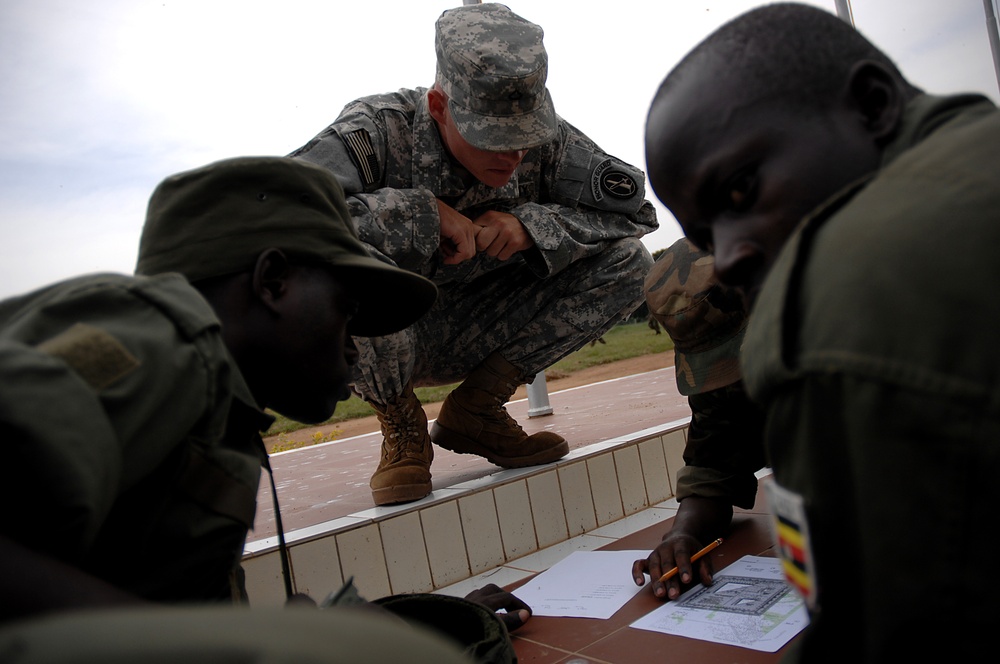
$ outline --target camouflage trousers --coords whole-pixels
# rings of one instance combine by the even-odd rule
[[[384,405],[398,396],[409,381],[415,386],[439,385],[460,381],[494,351],[521,370],[524,382],[530,382],[537,373],[602,335],[633,312],[643,301],[643,280],[653,261],[642,243],[634,237],[609,243],[601,253],[577,261],[555,275],[540,279],[520,256],[503,263],[482,254],[458,266],[447,266],[431,276],[439,288],[439,297],[432,309],[418,322],[399,333],[380,337],[354,338],[361,356],[355,368],[355,389],[367,400]]]

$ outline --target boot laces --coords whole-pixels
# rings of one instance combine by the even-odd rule
[[[422,455],[425,445],[423,438],[427,436],[425,420],[421,417],[422,411],[411,404],[387,408],[385,413],[378,412],[379,419],[382,423],[384,436],[383,455],[388,456],[387,463],[394,463],[405,456],[418,457]]]
[[[508,412],[505,407],[507,402],[517,386],[517,384],[511,384],[509,392],[505,394],[493,394],[494,410],[498,419],[505,425],[513,429],[523,433],[523,429],[519,424]]]

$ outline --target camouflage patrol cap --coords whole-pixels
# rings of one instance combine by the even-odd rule
[[[546,85],[547,56],[543,43],[543,29],[519,16],[502,4],[486,3],[461,6],[444,12],[436,23],[437,84],[448,98],[449,111],[461,136],[474,147],[490,151],[513,151],[531,148],[553,140],[556,135],[557,119]]]
[[[714,276],[714,260],[711,255],[699,250],[683,237],[665,251],[657,260],[646,277],[644,288],[650,314],[663,326],[674,342],[676,379],[679,392],[686,396],[714,390],[736,382],[741,378],[739,354],[748,320],[741,295],[717,282]]]
[[[342,187],[330,171],[310,163],[285,157],[241,157],[217,162],[168,177],[155,190],[150,199],[140,242],[136,274],[147,275],[178,271],[191,282],[251,270],[260,254],[270,248],[281,249],[293,260],[325,263],[333,270],[360,306],[349,326],[350,333],[359,336],[376,336],[398,331],[412,324],[430,308],[438,294],[433,282],[373,258],[362,245],[350,217]]]

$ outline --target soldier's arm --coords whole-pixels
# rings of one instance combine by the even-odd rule
[[[47,306],[21,315],[19,325],[31,333],[0,341],[0,427],[5,440],[17,442],[7,449],[7,461],[23,481],[0,483],[0,502],[17,506],[3,521],[2,534],[32,549],[45,552],[72,565],[86,557],[119,493],[137,485],[153,472],[195,426],[207,426],[211,395],[217,391],[209,384],[204,359],[193,344],[184,341],[176,326],[144,295],[137,295],[131,281],[123,278],[99,283],[84,282]],[[180,284],[183,280],[177,275],[164,281]],[[218,424],[224,426],[224,412]],[[193,325],[184,332],[194,333]]]
[[[422,273],[440,246],[442,238],[442,221],[439,213],[438,200],[430,190],[423,188],[400,188],[387,185],[387,151],[394,132],[404,131],[405,122],[388,112],[379,113],[364,103],[356,103],[348,106],[337,120],[304,146],[289,155],[325,167],[334,173],[344,189],[352,219],[362,240],[401,267]]]
[[[674,599],[680,595],[681,585],[696,580],[710,584],[714,571],[709,556],[702,558],[694,568],[689,558],[710,541],[723,534],[730,524],[734,505],[746,508],[753,507],[757,486],[755,472],[765,465],[763,439],[764,414],[747,397],[741,381],[722,388],[689,396],[692,418],[684,454],[686,466],[678,472],[677,495],[680,505],[672,527],[654,551],[644,560],[635,561],[632,573],[638,586],[644,584],[643,572],[648,573],[653,581],[653,592],[658,598]],[[665,584],[658,582],[659,576],[676,565],[681,572]]]
[[[537,166],[541,171],[541,189],[538,201],[520,205],[510,211],[524,226],[538,251],[526,252],[525,257],[536,272],[542,275],[556,274],[575,260],[601,251],[608,242],[628,237],[639,237],[658,228],[655,211],[651,203],[644,198],[645,184],[642,171],[606,153],[569,123],[560,121],[558,142],[541,148]]]

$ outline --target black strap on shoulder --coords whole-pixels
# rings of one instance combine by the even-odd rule
[[[279,554],[281,561],[283,578],[287,600],[291,600],[296,593],[290,556],[286,544],[278,501],[276,486],[273,476],[273,472],[269,462],[269,458],[265,450],[262,460],[262,466],[268,472],[274,509],[274,515],[279,544]]]

